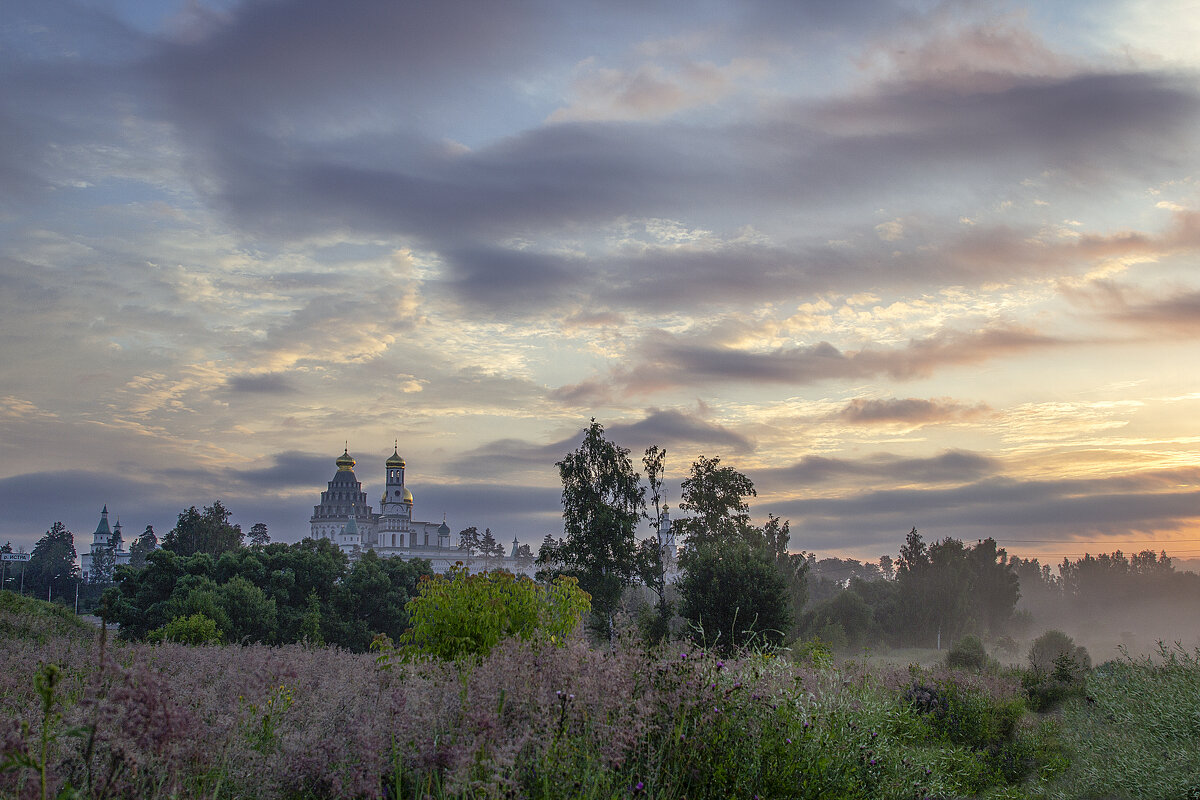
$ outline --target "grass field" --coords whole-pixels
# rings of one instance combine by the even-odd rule
[[[1086,693],[1043,715],[1027,712],[1018,673],[962,674],[940,668],[864,662],[819,665],[761,653],[726,660],[685,647],[649,652],[629,643],[595,650],[580,638],[563,647],[503,644],[484,660],[466,665],[431,662],[395,663],[383,670],[373,657],[324,648],[247,646],[101,645],[97,632],[39,601],[0,596],[0,728],[3,744],[0,796],[245,798],[454,797],[856,798],[1187,797],[1197,795],[1200,667],[1195,654],[1180,650],[1098,667],[1087,678]]]

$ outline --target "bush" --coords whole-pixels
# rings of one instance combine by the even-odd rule
[[[1076,646],[1071,637],[1059,630],[1051,630],[1044,633],[1033,642],[1029,654],[1029,660],[1032,670],[1046,674],[1056,674],[1061,678],[1078,679],[1091,668],[1091,661],[1086,649],[1081,646]]]
[[[1030,670],[1023,675],[1022,680],[1030,706],[1035,710],[1044,710],[1069,697],[1083,694],[1086,675],[1091,665],[1090,657],[1084,647],[1075,645],[1071,637],[1061,631],[1052,630],[1045,633],[1033,642],[1029,655]]]
[[[547,589],[529,579],[501,571],[472,574],[459,564],[451,568],[449,576],[423,576],[418,586],[419,595],[407,604],[411,626],[400,638],[401,651],[406,657],[431,656],[444,660],[457,660],[467,657],[485,656],[503,639],[514,636],[528,641],[545,640],[559,644],[576,628],[582,616],[590,610],[590,596],[579,588],[575,578],[560,577]]]
[[[703,646],[727,653],[745,646],[780,646],[792,622],[791,590],[785,578],[771,558],[740,541],[702,547],[687,557],[684,574],[679,583],[681,599],[681,616],[691,624],[694,638]]]
[[[222,638],[216,621],[199,612],[188,616],[181,616],[173,619],[163,627],[151,631],[147,638],[152,643],[168,641],[191,645],[219,644]]]
[[[953,668],[980,671],[988,667],[988,657],[983,644],[979,638],[973,635],[968,635],[961,638],[948,652],[946,658],[947,667]]]

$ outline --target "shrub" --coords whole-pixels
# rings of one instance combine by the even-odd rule
[[[946,658],[947,667],[977,671],[983,671],[988,665],[988,658],[982,641],[974,635],[965,635],[948,651]]]
[[[1091,666],[1090,656],[1084,647],[1075,645],[1073,639],[1060,630],[1050,630],[1038,637],[1031,646],[1029,660],[1032,669],[1047,674],[1061,673],[1062,669],[1068,669],[1073,677],[1081,677]]]
[[[1030,707],[1036,710],[1044,710],[1070,696],[1082,694],[1084,689],[1084,679],[1091,665],[1090,657],[1084,647],[1075,645],[1072,639],[1062,631],[1052,630],[1045,633],[1033,642],[1029,655],[1030,670],[1023,675],[1022,682],[1027,694]]]
[[[406,656],[431,656],[444,660],[458,660],[466,657],[485,656],[503,639],[514,636],[528,641],[543,640],[560,643],[576,628],[582,616],[590,610],[590,596],[579,588],[575,578],[559,577],[550,587],[544,587],[527,578],[500,571],[471,574],[458,563],[447,576],[423,576],[418,586],[419,595],[407,604],[411,626],[400,638],[401,652]]]
[[[216,621],[199,612],[188,616],[181,616],[173,619],[163,627],[151,631],[147,638],[152,643],[168,641],[191,645],[219,644],[222,638]]]
[[[729,542],[724,544],[704,546],[688,556],[684,565],[685,573],[678,583],[682,601],[680,613],[692,626],[694,639],[703,646],[726,652],[749,646],[779,646],[792,623],[791,591],[786,580],[773,560],[766,553],[754,550],[744,542]]]

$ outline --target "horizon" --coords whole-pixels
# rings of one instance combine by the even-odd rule
[[[525,0],[501,4],[201,0],[17,0],[1,33],[0,334],[6,361],[0,376],[0,540],[29,551],[55,520],[88,538],[105,504],[134,537],[149,524],[162,536],[184,509],[221,500],[244,529],[264,521],[275,540],[297,542],[345,444],[369,498],[377,499],[393,441],[407,462],[417,517],[537,546],[547,533],[562,535],[556,462],[575,446],[593,416],[638,464],[646,446],[666,447],[669,505],[694,459],[717,456],[755,481],[752,516],[790,519],[793,549],[871,561],[896,551],[914,525],[927,540],[993,538],[1012,554],[1066,557],[1147,549],[1200,559],[1200,286],[1196,266],[1200,248],[1200,20],[1183,0],[943,4],[924,0],[780,5],[764,1],[619,8]]]

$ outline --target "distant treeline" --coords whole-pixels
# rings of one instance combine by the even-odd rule
[[[364,652],[378,633],[398,638],[408,625],[407,602],[415,596],[419,577],[432,573],[428,560],[382,559],[369,550],[351,566],[346,554],[329,540],[306,539],[298,543],[232,548],[216,557],[206,553],[185,556],[163,548],[148,555],[143,568],[117,567],[117,584],[106,591],[102,603],[107,619],[120,625],[121,638],[142,639],[176,619],[199,614],[214,621],[223,642],[262,642],[276,644],[305,641],[330,644]]]

